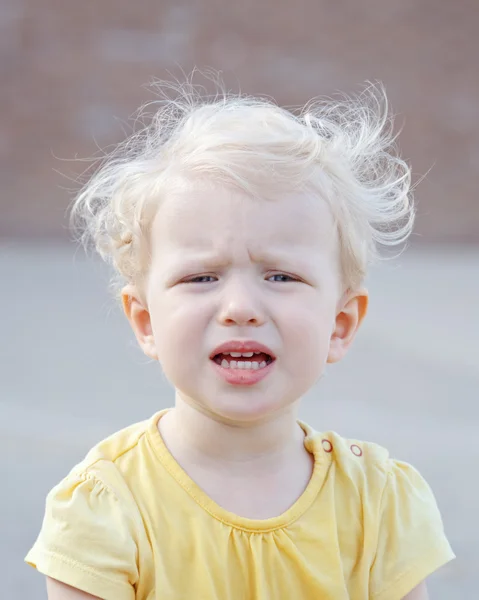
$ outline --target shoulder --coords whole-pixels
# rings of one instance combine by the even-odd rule
[[[376,532],[378,537],[384,535],[392,537],[392,529],[397,526],[405,539],[409,535],[411,541],[417,533],[440,544],[447,550],[448,546],[444,536],[442,518],[433,492],[427,481],[413,465],[391,457],[387,449],[375,443],[345,438],[334,432],[317,433],[311,438],[316,451],[322,452],[329,464],[328,477],[329,485],[333,487],[336,500],[347,497],[350,508],[353,502],[361,508],[364,524]]]
[[[378,509],[386,496],[393,494],[400,496],[411,493],[415,491],[430,496],[430,488],[416,468],[408,463],[391,457],[388,450],[377,443],[344,437],[334,431],[316,432],[308,427],[308,438],[311,449],[329,463],[329,476],[336,488],[343,488],[354,491],[358,498],[367,498],[368,502],[376,503]]]
[[[367,468],[376,468],[384,474],[389,469],[391,462],[389,451],[385,448],[378,444],[353,438],[346,438],[333,431],[321,433],[315,433],[315,444],[320,443],[323,449],[328,449],[332,459],[344,468],[354,468],[353,465],[362,469]]]
[[[91,449],[82,461],[73,467],[66,479],[89,479],[103,485],[112,492],[119,492],[125,482],[130,478],[131,474],[137,471],[139,465],[150,451],[148,439],[148,431],[158,419],[158,413],[149,419],[131,425],[116,432],[102,440]]]
[[[138,512],[132,490],[131,473],[138,469],[138,464],[145,449],[145,438],[152,419],[134,424],[114,433],[101,441],[90,450],[82,461],[76,464],[50,491],[47,497],[47,512],[57,516],[64,515],[65,519],[83,519],[86,523],[94,514],[103,516],[105,524],[117,517],[124,516],[130,518]]]
[[[156,423],[156,414],[151,419],[134,424],[115,433],[95,445],[81,462],[74,466],[64,478],[52,488],[47,496],[43,526],[33,555],[37,556],[41,552],[46,555],[60,549],[63,557],[84,552],[80,562],[90,565],[89,552],[96,548],[107,556],[121,547],[130,558],[135,554],[137,544],[144,546],[143,522],[135,493],[135,484],[144,472],[143,466],[148,460],[149,447],[147,431]],[[38,559],[31,559],[31,565]]]
[[[149,565],[152,559],[148,539],[139,505],[135,496],[135,472],[141,480],[145,472],[141,467],[148,455],[147,433],[154,420],[154,416],[151,420],[138,423],[115,433],[92,448],[83,461],[78,464],[47,495],[43,524],[36,542],[26,557],[27,562],[46,575],[100,598],[132,599],[139,578],[139,561]]]
[[[93,467],[95,463],[101,460],[106,460],[114,463],[124,455],[132,451],[136,450],[142,438],[146,433],[151,420],[145,420],[140,422],[133,424],[114,433],[97,443],[88,453],[85,458],[80,464],[86,469]]]
[[[453,558],[454,554],[445,535],[442,519],[433,492],[426,481],[412,465],[391,457],[387,449],[375,443],[346,438],[334,432],[317,433],[309,429],[307,433],[307,442],[317,457],[327,467],[324,488],[329,492],[324,496],[334,504],[332,513],[336,521],[340,548],[346,554],[363,557],[368,570],[370,597],[379,600],[404,597],[435,570]]]
[[[307,444],[313,453],[318,454],[328,461],[336,476],[343,474],[350,480],[364,479],[365,478],[375,480],[378,484],[385,483],[393,467],[394,461],[390,456],[388,450],[380,445],[373,442],[364,441],[353,438],[346,438],[333,431],[317,432],[305,425],[307,435]]]

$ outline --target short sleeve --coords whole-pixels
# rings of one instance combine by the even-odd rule
[[[411,465],[397,461],[390,461],[389,469],[380,508],[377,550],[370,576],[370,597],[375,600],[400,600],[433,572],[455,557],[445,535],[442,519],[433,494],[427,483]]]
[[[71,474],[52,490],[47,497],[45,515],[41,531],[37,540],[24,560],[43,574],[105,600],[135,600],[134,586],[138,578],[137,559],[137,550],[127,512],[118,497],[98,479],[89,473]]]

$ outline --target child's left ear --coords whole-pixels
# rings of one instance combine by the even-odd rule
[[[350,347],[361,324],[367,312],[368,304],[368,292],[364,289],[353,292],[349,291],[344,295],[338,308],[338,312],[336,316],[335,325],[334,329],[331,335],[329,351],[327,361],[329,363],[335,363],[342,359]]]

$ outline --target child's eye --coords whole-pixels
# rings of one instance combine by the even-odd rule
[[[207,275],[200,275],[191,278],[184,281],[184,283],[209,283],[216,280],[215,276]]]
[[[291,282],[298,281],[297,279],[289,275],[282,273],[278,273],[272,275],[268,277],[268,280],[272,280],[275,282]]]

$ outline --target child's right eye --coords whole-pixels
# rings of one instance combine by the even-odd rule
[[[184,283],[209,283],[216,280],[217,279],[213,276],[209,275],[199,275],[201,276],[196,276],[185,280]]]

